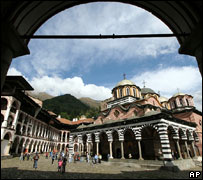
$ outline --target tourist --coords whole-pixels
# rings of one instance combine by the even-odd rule
[[[55,157],[53,153],[52,158],[52,165],[53,165]]]
[[[50,156],[51,158],[53,154],[51,150],[50,152]]]
[[[28,161],[30,157],[30,153],[27,153],[27,161]]]
[[[20,161],[24,160],[23,159],[23,153],[21,153],[20,157]]]
[[[46,159],[48,159],[48,152],[46,152]]]
[[[63,161],[61,156],[59,156],[58,163],[58,172],[61,172],[62,166]]]
[[[65,173],[65,170],[67,159],[66,157],[68,156],[64,156],[63,158],[62,169],[62,173]]]
[[[96,165],[98,162],[98,155],[96,153],[94,157],[95,163]]]
[[[38,153],[36,151],[36,155],[33,157],[34,161],[33,168],[37,169],[37,164],[39,157]]]
[[[99,163],[101,163],[102,157],[102,155],[100,153],[98,157]]]
[[[90,157],[89,153],[87,151],[86,158],[86,162],[89,163]]]

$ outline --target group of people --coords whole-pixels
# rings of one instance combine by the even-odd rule
[[[93,157],[93,154],[91,157],[89,153],[86,153],[86,162],[88,162],[89,164],[91,158],[93,164],[101,163],[102,157],[102,155],[100,154],[97,155],[96,153]]]

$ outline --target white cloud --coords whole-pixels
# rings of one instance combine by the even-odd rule
[[[70,94],[78,98],[83,97],[89,97],[96,100],[103,100],[107,98],[111,97],[111,90],[102,86],[97,86],[93,84],[84,84],[84,83],[82,79],[83,78],[77,77],[62,79],[58,77],[54,77],[42,76],[44,77],[37,78],[33,78],[31,82],[31,84],[35,89],[36,91],[41,92],[46,92],[51,95],[56,96],[64,94]]]
[[[147,39],[130,39],[86,40],[70,40],[31,40],[29,46],[31,53],[29,63],[38,75],[42,76],[46,75],[53,76],[53,74],[61,75],[61,73],[69,72],[76,69],[85,67],[87,69],[98,63],[103,64],[112,61],[116,62],[121,61],[128,61],[136,57],[136,61],[147,56],[156,57],[161,54],[175,53],[178,48],[178,44],[176,38],[149,38]],[[157,18],[141,8],[121,3],[89,3],[91,4],[80,5],[69,9],[58,14],[50,19],[40,27],[36,34],[99,34],[133,34],[156,33],[171,33],[169,28]]]
[[[17,75],[22,76],[22,73],[14,68],[9,68],[8,73],[7,71],[7,75]]]
[[[130,79],[137,85],[142,88],[143,86],[143,81],[146,81],[146,87],[152,89],[156,92],[160,91],[161,95],[161,96],[165,96],[169,98],[179,91],[177,89],[178,87],[180,92],[186,93],[192,95],[194,98],[194,102],[197,108],[200,110],[202,109],[202,102],[201,104],[202,97],[201,93],[202,89],[202,79],[200,74],[199,69],[191,66],[186,66],[184,67],[171,67],[163,69],[158,69],[150,71],[144,72],[142,74],[134,76],[134,77]]]

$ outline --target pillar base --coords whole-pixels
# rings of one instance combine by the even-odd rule
[[[145,160],[143,158],[139,158],[138,160]]]

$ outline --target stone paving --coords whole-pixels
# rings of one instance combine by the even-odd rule
[[[196,167],[192,169],[185,171],[174,172],[162,170],[155,170],[144,168],[139,168],[126,163],[122,164],[117,164],[111,165],[113,164],[107,162],[103,162],[100,164],[95,164],[83,162],[67,163],[66,169],[66,173],[62,174],[57,171],[57,162],[56,160],[52,166],[51,162],[51,158],[47,159],[41,155],[39,160],[37,170],[33,169],[33,161],[29,160],[21,161],[20,162],[19,157],[16,157],[11,159],[1,160],[1,179],[189,179],[189,171],[201,171],[201,176],[198,177],[198,179],[202,179],[202,167]]]

